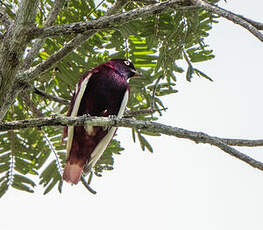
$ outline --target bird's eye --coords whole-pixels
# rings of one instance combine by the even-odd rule
[[[128,66],[130,65],[130,62],[128,61],[124,61],[124,64]]]

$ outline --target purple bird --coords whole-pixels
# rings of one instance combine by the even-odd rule
[[[92,116],[101,116],[106,117],[112,115],[119,117],[122,117],[128,101],[129,93],[129,86],[127,81],[132,77],[141,75],[136,70],[134,66],[130,61],[123,59],[113,59],[103,64],[101,64],[92,70],[84,74],[77,85],[76,90],[72,98],[70,106],[67,115],[73,117],[80,116],[84,114],[88,114]],[[95,166],[96,163],[100,158],[116,132],[116,127],[105,129],[105,127],[91,126],[70,126],[64,128],[64,138],[68,135],[67,144],[67,159],[63,175],[63,179],[68,182],[75,184],[77,184],[81,177],[84,166],[90,169]]]

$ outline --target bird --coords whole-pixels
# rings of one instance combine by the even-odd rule
[[[80,80],[72,97],[69,109],[66,116],[75,117],[86,114],[90,116],[99,116],[106,117],[115,116],[119,118],[123,116],[128,101],[130,89],[128,82],[130,78],[141,76],[130,61],[125,59],[112,59],[107,62],[99,65],[93,69],[83,74]],[[116,132],[117,127],[108,127],[108,128],[96,126],[65,126],[63,138],[67,138],[67,145],[66,143],[67,155],[66,162],[63,174],[63,180],[72,184],[77,184],[82,176],[83,170],[88,171],[92,169],[100,158]]]

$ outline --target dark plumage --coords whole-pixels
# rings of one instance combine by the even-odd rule
[[[88,114],[92,116],[104,116],[115,115],[122,118],[128,100],[129,92],[129,86],[127,80],[134,76],[139,76],[139,75],[132,63],[123,59],[113,59],[105,63],[100,65],[90,71],[85,73],[81,78],[76,88],[76,90],[72,98],[70,107],[67,116],[80,116],[84,114]],[[64,131],[64,137],[68,136],[67,145],[67,158],[63,178],[66,181],[77,185],[81,175],[85,164],[90,169],[94,166],[103,153],[116,131],[116,128],[105,129],[104,127],[94,127],[90,126],[86,127],[82,126],[76,126],[74,127],[66,127]]]

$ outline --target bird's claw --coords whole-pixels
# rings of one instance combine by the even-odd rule
[[[103,129],[103,131],[109,131],[111,127],[112,129],[112,126],[104,126]],[[117,118],[117,116],[116,115],[112,115],[112,114],[107,117],[111,119]]]
[[[111,127],[112,126],[103,126],[102,130],[103,128],[103,131],[109,131]]]
[[[108,117],[111,119],[116,118],[118,117],[115,115],[109,115]]]

